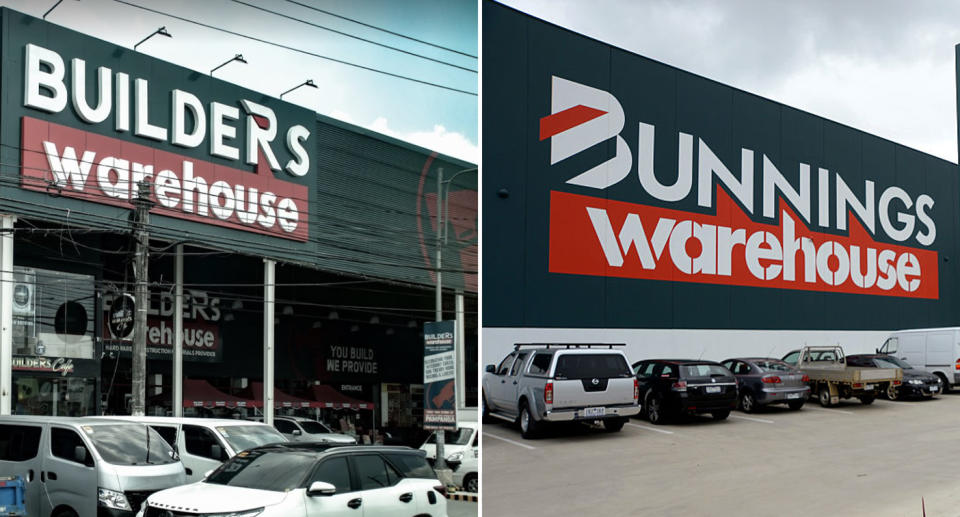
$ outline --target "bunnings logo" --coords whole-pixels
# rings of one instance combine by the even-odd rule
[[[550,139],[550,164],[555,164],[614,137],[616,154],[602,163],[565,180],[566,184],[602,191],[625,181],[637,181],[646,193],[668,206],[695,195],[697,205],[712,213],[692,212],[568,192],[552,191],[550,209],[549,270],[558,273],[923,298],[938,298],[938,253],[930,248],[936,240],[936,227],[932,214],[934,199],[926,193],[911,193],[895,184],[879,189],[874,181],[866,179],[859,197],[838,172],[801,162],[793,174],[784,174],[766,154],[742,147],[739,174],[735,175],[704,139],[682,132],[677,132],[678,171],[654,175],[656,126],[637,120],[636,161],[628,142],[620,135],[627,121],[619,101],[610,93],[558,77],[552,77],[551,114],[539,119],[540,141]],[[760,206],[755,206],[755,190],[762,193]],[[675,178],[674,183],[664,184],[660,178]]]

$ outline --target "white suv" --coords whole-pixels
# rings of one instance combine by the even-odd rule
[[[204,481],[157,492],[148,498],[138,517],[167,517],[173,515],[221,515],[235,517],[287,517],[291,516],[320,517],[384,517],[402,515],[446,517],[445,489],[427,463],[423,452],[405,447],[363,446],[341,446],[317,443],[287,442],[258,447],[239,453],[209,475]]]

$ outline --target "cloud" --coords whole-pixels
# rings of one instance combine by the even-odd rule
[[[447,130],[443,125],[435,124],[430,131],[399,132],[390,128],[387,119],[383,117],[378,117],[371,124],[364,126],[368,129],[450,156],[473,163],[478,163],[479,157],[479,147],[461,133]]]

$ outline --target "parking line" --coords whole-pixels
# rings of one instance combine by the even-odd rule
[[[535,450],[537,448],[516,441],[495,435],[488,432],[483,432],[483,435],[497,439],[511,444],[531,450]]]
[[[841,413],[849,415],[853,415],[854,413],[853,412],[835,409],[822,408],[816,407],[808,407],[807,409],[822,411],[829,412]]]
[[[770,420],[755,418],[736,415],[731,415],[732,418],[735,418],[745,420],[762,423],[772,424],[776,423],[774,421]]]
[[[636,424],[630,423],[626,423],[626,425],[643,429],[660,433],[667,434],[675,434],[671,431],[669,431],[655,428]]]

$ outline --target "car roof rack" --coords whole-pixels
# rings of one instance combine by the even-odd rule
[[[551,348],[579,349],[580,348],[607,348],[611,349],[616,346],[626,346],[625,343],[517,343],[513,345],[515,351],[523,347],[538,347],[550,349]]]

